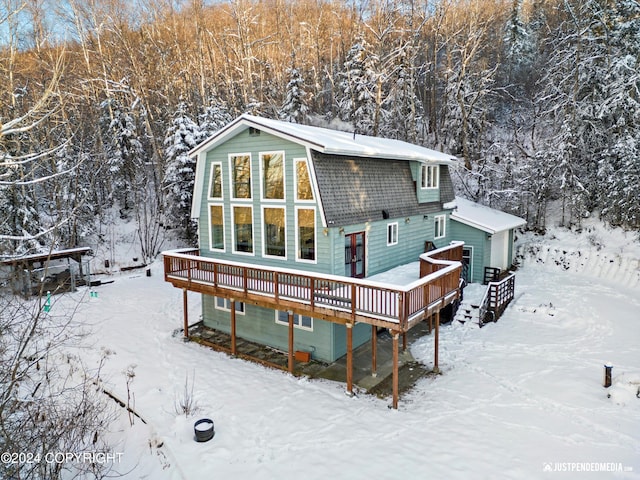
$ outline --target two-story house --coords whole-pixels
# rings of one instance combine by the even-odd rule
[[[367,283],[365,278],[418,260],[425,251],[448,247],[456,239],[452,235],[452,213],[457,206],[449,170],[456,158],[436,151],[400,141],[242,115],[190,152],[198,158],[191,216],[199,222],[199,250],[196,256],[165,255],[165,277],[177,287],[202,293],[202,319],[205,326],[285,351],[294,349],[309,352],[315,359],[331,362],[375,336],[375,328],[383,327],[395,332],[405,332],[412,324],[455,300],[461,269],[460,262],[439,265],[428,271],[439,270],[418,284],[402,290]],[[438,287],[428,284],[438,279]]]

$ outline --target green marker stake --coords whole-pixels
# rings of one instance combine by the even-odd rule
[[[45,303],[43,309],[45,312],[49,312],[51,307],[51,295],[50,291],[47,291],[47,298]]]

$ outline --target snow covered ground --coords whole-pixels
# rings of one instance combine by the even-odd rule
[[[440,337],[440,377],[423,379],[409,394],[401,398],[398,411],[388,409],[389,402],[365,395],[346,397],[343,384],[294,377],[188,343],[173,333],[182,323],[182,292],[163,282],[161,262],[153,264],[151,278],[142,271],[101,277],[115,282],[95,288],[98,297],[91,297],[86,289],[56,300],[51,314],[79,303],[75,319],[93,330],[82,356],[94,367],[106,355],[103,378],[108,388],[122,399],[127,397],[124,371],[133,369],[135,376],[131,385],[136,410],[149,423],[131,426],[124,412],[113,429],[114,451],[122,454],[115,467],[129,479],[281,478],[336,479],[371,478],[380,479],[435,478],[439,479],[640,478],[640,327],[640,283],[633,283],[640,247],[635,239],[600,232],[584,245],[575,235],[521,238],[523,246],[524,263],[516,278],[516,298],[499,322],[480,329],[470,324],[443,326]],[[206,417],[215,420],[215,437],[207,443],[194,442],[194,421]],[[188,417],[177,413],[176,408],[188,380],[198,412]],[[609,255],[604,263],[595,260],[585,265],[557,261],[565,248],[593,258]],[[413,356],[431,364],[433,336],[426,336],[412,346]],[[197,321],[200,313],[199,296],[189,293],[190,320]],[[604,363],[612,362],[614,386],[607,390],[603,386]]]

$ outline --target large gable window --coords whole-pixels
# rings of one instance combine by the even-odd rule
[[[286,258],[286,240],[285,209],[278,207],[263,207],[263,219],[264,251],[262,255]]]
[[[424,189],[435,189],[439,187],[439,165],[422,165],[421,174],[421,187]]]
[[[262,194],[264,199],[275,200],[284,200],[285,196],[284,187],[284,156],[282,152],[276,152],[274,153],[261,153],[262,179]]]
[[[439,215],[435,216],[434,223],[435,221],[434,228],[434,238],[437,239],[445,237],[446,233],[446,215]]]
[[[224,251],[225,248],[224,243],[224,224],[223,205],[210,205],[209,208],[210,230],[210,250],[220,250]]]
[[[234,235],[234,253],[244,253],[253,254],[253,222],[252,207],[242,206],[233,206],[233,213]]]
[[[209,191],[209,199],[223,199],[222,188],[222,164],[218,162],[211,164],[210,186]]]
[[[315,262],[316,258],[315,249],[316,245],[315,213],[315,209],[301,208],[296,208],[297,247],[296,260],[311,261]]]
[[[296,191],[296,200],[313,200],[313,193],[310,178],[307,160],[305,159],[295,159],[295,173],[296,177],[295,181]]]
[[[241,154],[239,155],[230,155],[230,159],[232,180],[232,196],[236,199],[248,199],[252,198],[251,193],[251,158],[250,154]]]

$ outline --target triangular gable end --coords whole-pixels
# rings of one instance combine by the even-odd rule
[[[205,182],[204,175],[207,152],[249,128],[255,128],[275,136],[304,146],[307,150],[334,155],[345,155],[349,156],[399,160],[450,165],[455,164],[455,157],[447,154],[409,143],[397,140],[361,135],[324,128],[274,120],[243,114],[189,152],[189,156],[197,156],[193,199],[191,214],[191,218],[199,218],[202,197],[195,192],[201,192]]]

